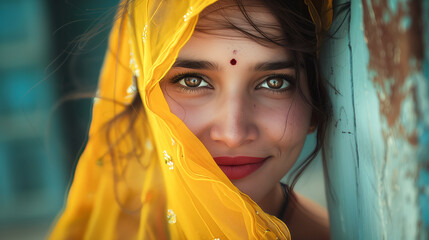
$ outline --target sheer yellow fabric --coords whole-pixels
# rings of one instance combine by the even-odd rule
[[[201,0],[165,1],[142,1],[136,0],[125,4],[124,11],[119,12],[110,37],[109,45],[100,79],[98,97],[94,104],[89,140],[78,164],[65,208],[51,234],[50,239],[290,239],[290,233],[285,224],[277,218],[266,213],[246,195],[239,191],[222,172],[201,142],[169,109],[158,83],[173,64],[181,48],[191,36],[200,12],[214,1]],[[131,103],[134,93],[136,83],[143,105],[136,118],[117,116]],[[105,124],[114,117],[118,119],[112,124]],[[132,83],[134,74],[136,81]],[[130,132],[129,125],[133,126]]]

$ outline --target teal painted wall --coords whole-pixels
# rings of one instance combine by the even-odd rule
[[[429,227],[429,96],[429,5],[428,1],[394,0],[364,0],[351,2],[350,11],[335,11],[336,17],[332,27],[336,32],[333,38],[326,42],[320,58],[324,75],[332,85],[330,92],[333,103],[333,117],[331,126],[328,132],[328,145],[324,152],[327,162],[327,197],[331,223],[332,239],[429,239]],[[335,6],[345,1],[334,1]]]

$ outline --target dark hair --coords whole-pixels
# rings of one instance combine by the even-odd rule
[[[331,103],[327,91],[327,85],[326,80],[321,76],[320,67],[317,57],[319,43],[317,41],[317,36],[319,36],[319,42],[325,34],[324,32],[317,32],[314,24],[312,21],[307,7],[303,1],[267,1],[267,4],[280,23],[287,37],[287,47],[291,50],[298,65],[296,70],[297,76],[299,73],[298,69],[301,65],[306,71],[306,77],[310,94],[310,99],[306,99],[298,83],[298,89],[300,94],[312,108],[312,125],[317,128],[316,137],[316,143],[314,148],[310,153],[293,171],[289,176],[290,185],[290,191],[292,190],[299,178],[316,157],[325,144],[325,136],[327,128],[331,115]],[[322,157],[323,165],[326,165],[326,159]]]
[[[299,79],[300,69],[304,69],[310,93],[310,100],[304,95],[298,81],[298,91],[301,96],[312,109],[312,116],[311,125],[317,128],[316,137],[316,143],[314,148],[311,152],[291,173],[288,178],[289,186],[289,191],[292,191],[296,183],[305,170],[312,162],[323,147],[325,142],[325,134],[331,115],[331,103],[327,91],[327,85],[326,81],[321,75],[319,63],[317,58],[319,50],[318,48],[317,35],[321,41],[325,33],[323,32],[317,32],[314,24],[309,13],[307,5],[302,1],[283,1],[270,0],[264,1],[266,5],[277,19],[282,29],[284,36],[284,41],[275,41],[275,43],[282,46],[291,52],[295,61],[295,71],[297,75],[297,79]],[[322,161],[327,161],[323,157]],[[289,194],[293,197],[295,195]]]
[[[239,9],[248,22],[256,32],[239,27],[229,20],[227,25],[218,25],[212,28],[230,28],[239,31],[251,39],[263,44],[275,44],[281,46],[290,51],[295,62],[295,66],[296,78],[299,79],[300,70],[304,69],[310,93],[310,100],[305,96],[298,81],[297,88],[300,95],[312,109],[312,114],[311,125],[317,128],[316,139],[316,145],[312,151],[295,169],[289,176],[289,195],[293,197],[292,191],[297,181],[304,171],[316,157],[322,148],[325,142],[325,134],[331,114],[331,103],[327,91],[327,82],[321,76],[317,57],[318,49],[317,35],[320,40],[324,33],[322,32],[317,32],[308,10],[307,5],[302,1],[283,1],[273,0],[257,1],[268,9],[269,9],[280,25],[282,34],[280,37],[276,36],[271,36],[260,28],[251,17],[248,13],[247,6],[242,0],[232,0]],[[132,134],[133,127],[136,122],[137,115],[143,113],[144,110],[141,103],[140,95],[137,93],[131,105],[106,124],[107,136],[112,131],[116,121],[126,117],[129,121],[128,133],[130,133],[134,143],[142,143],[137,134]],[[109,142],[112,160],[114,163],[115,159],[114,147],[120,140],[114,143]],[[128,0],[123,6],[123,10],[126,14],[126,8],[132,0]],[[200,28],[196,27],[195,31],[206,31],[211,29]],[[133,153],[128,153],[123,156],[129,156]],[[323,157],[324,165],[326,160]]]

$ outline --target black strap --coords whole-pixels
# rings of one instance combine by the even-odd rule
[[[280,183],[280,184],[282,188],[285,199],[282,206],[280,212],[278,213],[280,213],[278,217],[280,219],[282,219],[284,215],[287,208],[287,206],[289,202],[289,198],[287,188],[288,186],[285,184],[281,182]]]

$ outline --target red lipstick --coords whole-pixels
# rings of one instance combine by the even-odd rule
[[[240,179],[245,177],[249,175],[258,169],[262,166],[266,159],[267,158],[263,158],[244,156],[231,157],[225,156],[220,157],[215,157],[214,159],[217,164],[226,175],[230,179]]]

